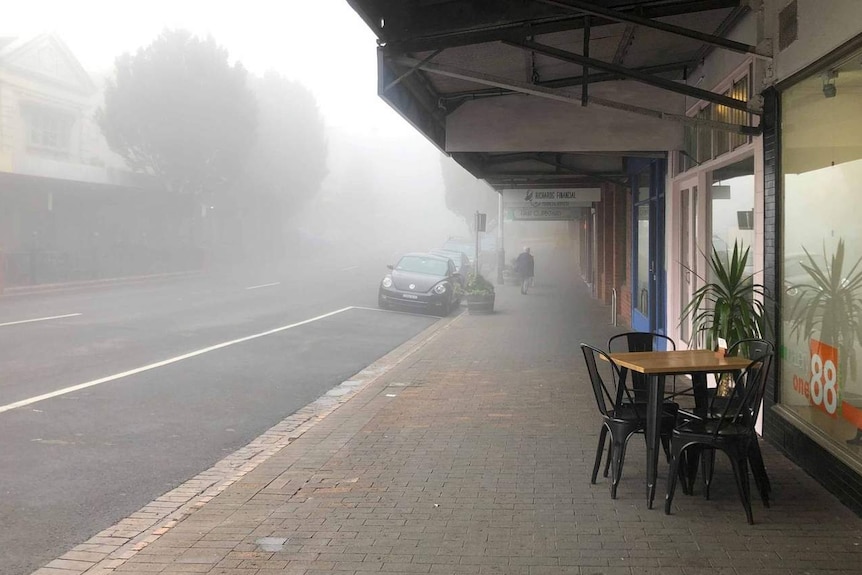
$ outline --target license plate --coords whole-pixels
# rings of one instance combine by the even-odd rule
[[[419,296],[418,295],[410,294],[402,294],[402,297],[407,299],[418,300],[419,298]]]

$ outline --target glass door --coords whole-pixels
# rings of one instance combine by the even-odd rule
[[[659,160],[653,160],[645,165],[641,164],[638,172],[632,175],[634,207],[633,213],[632,328],[638,331],[649,331],[665,333],[666,271],[664,261],[664,183],[666,162]]]
[[[679,195],[680,202],[679,221],[680,226],[679,249],[679,317],[682,317],[682,312],[692,299],[694,292],[697,288],[698,269],[697,246],[696,238],[698,233],[697,224],[697,205],[698,189],[696,180],[681,183]],[[680,340],[687,345],[691,346],[692,331],[691,320],[687,319],[680,324]]]
[[[636,205],[636,225],[635,230],[636,234],[635,241],[636,247],[635,290],[635,298],[633,302],[634,311],[633,322],[635,329],[641,331],[652,331],[649,327],[651,315],[650,310],[650,297],[653,274],[653,262],[650,251],[650,241],[651,205],[649,201]]]

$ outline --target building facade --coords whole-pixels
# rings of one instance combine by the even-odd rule
[[[707,130],[687,130],[684,150],[670,150],[667,259],[668,295],[668,332],[684,346],[699,344],[689,322],[679,321],[683,309],[706,276],[706,256],[714,250],[723,255],[736,240],[753,248],[749,268],[756,282],[766,286],[771,332],[779,355],[767,395],[762,429],[764,436],[856,511],[862,513],[862,374],[858,369],[862,340],[862,235],[855,212],[859,204],[859,171],[862,166],[862,107],[862,4],[851,1],[829,1],[829,10],[823,10],[824,3],[811,0],[765,1],[733,30],[731,36],[752,44],[770,43],[773,58],[720,54],[707,58],[689,80],[746,100],[762,100],[761,134],[748,136]],[[688,101],[686,113],[693,118],[730,119],[735,112],[703,101]]]
[[[177,236],[178,224],[171,219],[177,199],[170,197],[151,180],[129,171],[120,157],[110,151],[95,118],[104,94],[61,39],[53,34],[43,34],[33,38],[0,38],[0,247],[5,287],[185,269],[196,262],[190,241]]]

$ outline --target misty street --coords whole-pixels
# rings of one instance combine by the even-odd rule
[[[435,317],[376,311],[376,286],[387,262],[330,261],[299,266],[302,272],[249,272],[231,276],[197,275],[105,287],[0,299],[0,453],[0,546],[4,551],[3,574],[28,573],[209,467],[439,319]],[[68,389],[87,383],[96,384],[80,389]],[[33,399],[56,392],[54,398]]]

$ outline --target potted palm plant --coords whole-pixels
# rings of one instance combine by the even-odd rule
[[[468,281],[464,289],[467,302],[468,313],[473,314],[489,314],[493,312],[495,299],[495,292],[493,284],[490,282],[479,273],[475,272],[469,276]]]
[[[844,240],[840,238],[835,252],[828,258],[824,247],[822,267],[803,246],[806,258],[800,265],[810,277],[811,283],[795,284],[788,288],[796,293],[796,299],[790,313],[791,335],[809,338],[819,331],[819,339],[825,343],[850,350],[856,342],[862,342],[862,257],[846,273],[844,264],[845,250]],[[854,377],[857,368],[855,354],[849,353],[844,355],[851,373]]]
[[[810,282],[791,285],[788,289],[796,298],[790,312],[791,335],[795,335],[797,341],[802,337],[809,341],[816,336],[819,341],[839,350],[837,372],[837,389],[842,391],[848,376],[854,381],[857,370],[857,359],[854,349],[857,343],[862,343],[862,264],[862,257],[847,269],[845,265],[845,245],[843,239],[839,239],[835,252],[828,257],[824,244],[822,265],[803,247],[806,259],[799,263],[810,278]],[[862,445],[862,428],[848,443]]]
[[[763,300],[766,296],[765,286],[754,282],[752,273],[747,273],[747,262],[750,249],[735,241],[730,255],[721,256],[714,246],[708,262],[710,274],[709,281],[701,277],[703,285],[694,292],[692,299],[683,309],[681,320],[691,319],[693,339],[699,334],[703,334],[705,347],[714,349],[720,337],[730,344],[746,338],[762,338],[766,330]]]

